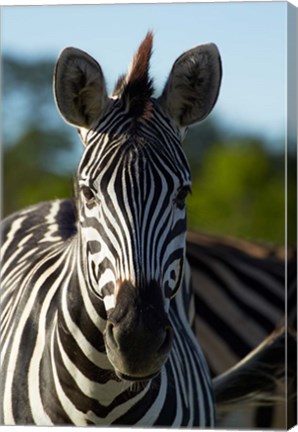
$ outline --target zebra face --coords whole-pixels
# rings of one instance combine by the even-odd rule
[[[167,316],[170,300],[180,285],[183,271],[186,225],[185,201],[191,185],[189,167],[181,146],[179,130],[173,128],[156,103],[151,101],[152,112],[149,120],[145,120],[131,127],[132,120],[123,113],[123,105],[115,103],[102,121],[96,134],[86,135],[94,141],[88,142],[78,170],[78,199],[80,231],[84,262],[84,273],[93,292],[103,300],[107,314],[107,325],[105,331],[106,346],[109,357],[119,376],[136,378],[156,374],[166,359],[171,346],[172,334]],[[125,128],[115,134],[110,129],[107,135],[103,130],[118,116]],[[121,346],[121,356],[118,350]]]
[[[104,304],[106,321],[104,332],[107,355],[118,376],[130,380],[147,379],[159,372],[170,352],[172,340],[172,331],[167,314],[171,298],[180,286],[183,275],[186,223],[185,200],[191,184],[188,164],[182,149],[181,138],[187,126],[205,117],[213,107],[219,91],[221,68],[217,49],[213,44],[197,47],[178,58],[162,94],[157,100],[152,97],[153,90],[148,71],[152,45],[152,36],[149,32],[136,54],[129,73],[119,80],[112,97],[108,98],[101,68],[90,56],[79,50],[68,48],[62,53],[55,70],[55,90],[57,105],[66,120],[77,127],[86,148],[77,173],[77,198],[81,260],[86,285],[100,303]]]
[[[186,223],[185,201],[191,185],[189,166],[181,146],[179,131],[174,129],[159,109],[155,101],[151,101],[151,118],[137,124],[123,112],[124,107],[115,103],[102,122],[96,133],[91,133],[91,142],[86,144],[86,149],[78,170],[78,186],[79,218],[87,265],[86,274],[88,274],[89,284],[104,301],[107,310],[115,307],[118,288],[123,281],[128,281],[134,286],[145,286],[153,281],[163,287],[162,294],[166,301],[173,295],[180,284],[183,264]],[[117,115],[124,128],[119,132],[105,132],[106,124],[110,125]]]

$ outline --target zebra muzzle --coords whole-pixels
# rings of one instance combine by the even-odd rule
[[[162,366],[167,359],[172,345],[172,328],[168,326],[154,333],[146,329],[142,326],[138,326],[138,328],[128,332],[122,329],[120,325],[115,325],[108,321],[105,334],[106,348],[108,357],[114,368],[116,373],[120,378],[132,381],[137,380],[146,380],[150,379],[159,373]]]
[[[150,379],[159,373],[161,368],[166,361],[172,347],[173,333],[170,323],[162,307],[146,302],[142,302],[138,296],[135,289],[130,286],[126,286],[117,302],[116,306],[112,313],[108,314],[108,319],[105,331],[105,340],[107,355],[116,373],[121,379],[133,380],[145,380]]]

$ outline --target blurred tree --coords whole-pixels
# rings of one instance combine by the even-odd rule
[[[54,101],[52,86],[54,63],[52,60],[41,60],[37,62],[31,62],[4,55],[2,64],[3,84],[3,120],[4,138],[5,144],[13,142],[24,129],[31,127],[46,131],[58,127],[67,129],[62,123],[57,112]]]
[[[3,216],[23,207],[44,200],[70,196],[72,188],[72,173],[79,159],[79,155],[82,148],[74,130],[66,125],[59,115],[55,106],[51,83],[53,74],[54,60],[41,60],[37,62],[27,62],[4,55],[2,68],[3,74],[3,149],[2,153],[3,161],[3,168],[2,173],[4,182],[2,194],[2,208]]]
[[[212,147],[205,157],[200,171],[194,179],[192,196],[188,200],[188,206],[189,226],[193,229],[198,229],[255,239],[264,240],[284,244],[285,208],[285,192],[284,181],[283,156],[269,156],[265,151],[261,141],[240,142],[220,143]]]
[[[200,169],[205,153],[209,151],[214,144],[220,141],[222,135],[222,131],[219,122],[215,120],[212,115],[202,122],[192,127],[188,130],[185,138],[183,142],[183,148],[187,156],[190,166],[192,172],[194,173]]]
[[[9,146],[4,149],[3,158],[3,173],[4,183],[3,200],[4,216],[16,210],[31,204],[49,199],[66,197],[70,196],[72,185],[72,180],[70,175],[61,170],[62,174],[58,173],[58,166],[61,165],[61,152],[56,149],[68,149],[71,144],[68,138],[62,135],[58,132],[52,132],[45,136],[39,130],[29,129],[18,141],[14,146]]]

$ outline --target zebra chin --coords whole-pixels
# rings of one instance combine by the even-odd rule
[[[159,289],[157,283],[153,282],[145,289],[139,291],[128,282],[125,282],[119,291],[115,308],[109,313],[104,336],[107,355],[110,362],[113,367],[116,374],[121,380],[132,381],[146,381],[150,380],[159,374],[162,367],[167,360],[172,347],[173,331],[163,307],[163,300]],[[160,295],[155,295],[158,291]]]
[[[123,380],[121,381],[140,382],[145,382],[153,379],[159,375],[160,371],[160,370],[157,372],[151,375],[143,376],[138,376],[126,375],[116,369],[115,368],[115,373],[119,379]]]

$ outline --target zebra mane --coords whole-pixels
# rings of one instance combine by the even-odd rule
[[[120,76],[114,89],[113,96],[119,97],[124,100],[128,107],[130,113],[137,119],[150,117],[150,114],[152,106],[151,98],[154,90],[153,87],[153,80],[149,77],[150,60],[152,52],[153,36],[153,32],[148,32],[145,38],[139,47],[133,58],[133,61],[127,74]]]

